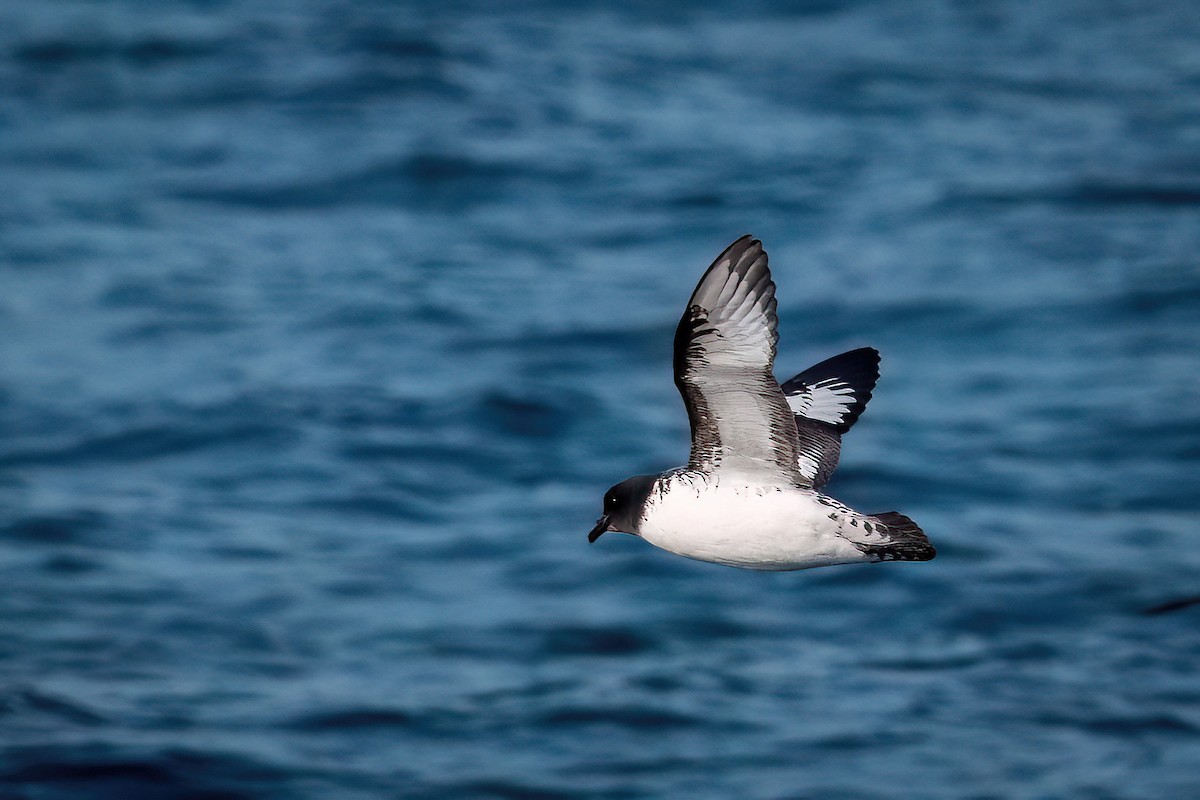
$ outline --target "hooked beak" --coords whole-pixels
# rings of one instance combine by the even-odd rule
[[[602,516],[597,522],[596,526],[588,535],[588,539],[589,543],[594,543],[603,533],[616,530],[610,524],[607,516]]]

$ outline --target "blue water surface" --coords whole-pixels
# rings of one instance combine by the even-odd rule
[[[7,798],[1171,798],[1200,797],[1200,605],[1148,616],[1144,609],[1200,593],[1200,18],[1186,2],[951,2],[349,3],[338,0],[60,0],[0,6],[0,797]],[[682,560],[626,536],[584,541],[610,483],[685,460],[688,426],[670,374],[672,329],[699,274],[727,243],[749,231],[765,241],[780,288],[780,379],[847,348],[880,348],[884,373],[867,413],[848,438],[831,493],[869,513],[897,509],[918,520],[939,548],[937,561],[763,575]]]

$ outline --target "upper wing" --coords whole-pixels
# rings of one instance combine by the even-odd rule
[[[800,373],[782,385],[788,405],[794,414],[799,437],[798,464],[801,473],[812,488],[820,488],[827,483],[838,462],[841,436],[851,427],[864,410],[879,376],[879,353],[872,348],[860,348],[828,359]]]
[[[692,430],[691,468],[754,473],[776,480],[799,481],[796,425],[772,370],[778,336],[775,296],[766,256],[759,241],[745,235],[729,246],[706,271],[690,299],[675,335],[674,362],[675,380],[685,402]]]

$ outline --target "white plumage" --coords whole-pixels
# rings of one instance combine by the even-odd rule
[[[759,570],[794,570],[826,565],[874,561],[841,533],[850,527],[846,512],[822,503],[816,492],[781,486],[766,487],[685,471],[663,477],[661,488],[650,492],[637,533],[646,541],[669,552],[699,560]]]

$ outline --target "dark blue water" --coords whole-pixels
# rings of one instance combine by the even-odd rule
[[[16,798],[1179,798],[1200,796],[1200,605],[1152,616],[1143,609],[1200,593],[1200,24],[1188,3],[769,3],[489,4],[112,0],[5,4],[0,12],[0,796]],[[671,333],[689,291],[714,254],[745,231],[765,240],[780,290],[781,379],[843,349],[872,344],[884,352],[883,376],[867,414],[848,438],[832,494],[869,512],[899,508],[919,521],[940,549],[936,562],[767,575],[687,562],[623,536],[584,542],[607,485],[685,460],[688,424],[670,377]]]

